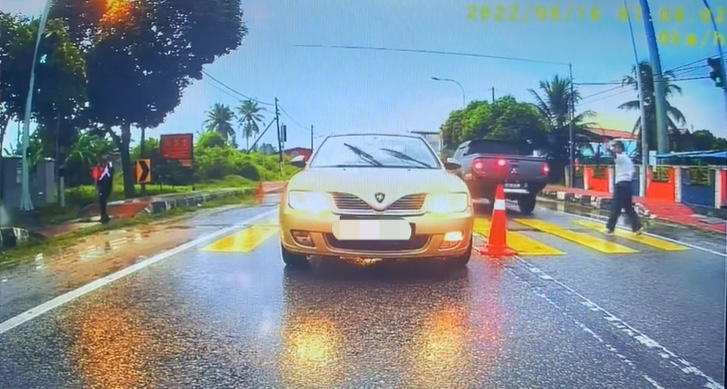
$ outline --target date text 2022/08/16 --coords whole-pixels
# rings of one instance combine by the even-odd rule
[[[622,7],[608,10],[601,6],[569,5],[562,6],[541,4],[532,5],[484,3],[482,4],[468,4],[466,10],[466,19],[473,21],[518,22],[587,22],[599,22],[611,18],[623,22],[627,22],[629,18],[639,22],[642,18],[642,10],[640,6]],[[717,24],[725,23],[727,16],[727,7],[716,7],[712,10],[705,8],[663,7],[652,11],[652,17],[663,23],[706,23],[711,24],[712,16]]]

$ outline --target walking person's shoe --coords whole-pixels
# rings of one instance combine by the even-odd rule
[[[634,231],[632,232],[636,235],[642,235],[644,231],[644,227],[642,226],[640,227]]]
[[[614,230],[612,229],[608,229],[608,227],[605,231],[604,229],[604,233],[608,235],[614,235]]]

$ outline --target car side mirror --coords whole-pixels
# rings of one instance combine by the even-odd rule
[[[300,168],[304,168],[306,165],[306,161],[304,156],[303,155],[299,155],[292,158],[291,163],[294,166]]]
[[[446,169],[449,170],[456,170],[460,168],[461,168],[461,165],[458,161],[453,158],[449,157],[450,158],[447,158],[444,164]]]

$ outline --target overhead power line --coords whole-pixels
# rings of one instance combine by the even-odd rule
[[[282,111],[284,115],[285,115],[290,119],[292,120],[294,124],[295,124],[302,129],[308,131],[311,129],[307,128],[301,124],[281,106],[279,105],[280,110]]]
[[[242,93],[231,87],[222,81],[216,78],[204,70],[202,70],[202,73],[228,90],[236,94],[245,98],[245,99],[252,100],[261,104],[272,106],[275,104],[262,101],[258,99],[254,98]]]
[[[627,85],[618,85],[618,86],[610,88],[597,92],[588,95],[581,98],[581,101],[588,99],[592,97],[601,95],[618,89],[623,88],[629,86]]]
[[[447,51],[418,49],[402,48],[376,47],[368,46],[333,45],[309,44],[300,44],[293,47],[314,48],[321,48],[344,49],[378,51],[403,52],[426,54],[435,54],[473,57],[497,59],[516,61],[534,63],[540,63],[566,66],[570,64],[566,63],[525,58],[472,53]]]

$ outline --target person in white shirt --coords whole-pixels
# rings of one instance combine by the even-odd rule
[[[622,210],[623,209],[630,220],[633,232],[640,234],[644,231],[640,220],[633,207],[632,196],[632,183],[634,172],[634,166],[632,161],[624,152],[624,144],[620,141],[615,141],[610,151],[613,151],[615,162],[615,183],[610,216],[607,225],[607,233],[612,234]]]

